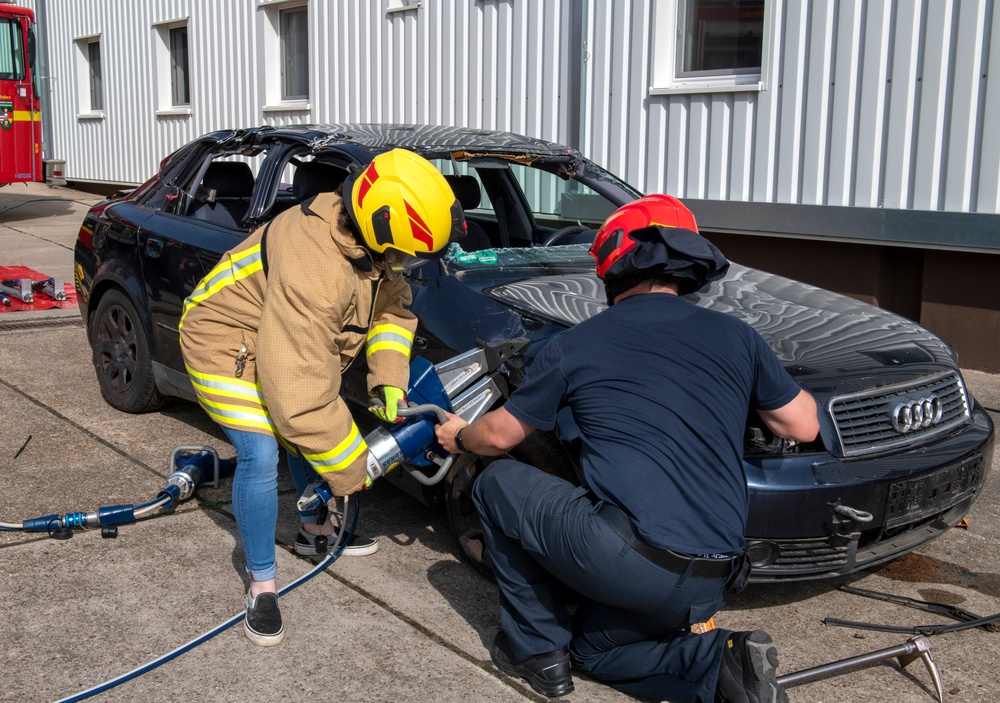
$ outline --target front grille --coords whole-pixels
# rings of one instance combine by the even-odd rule
[[[857,456],[916,444],[949,431],[971,420],[971,416],[967,394],[959,374],[953,370],[909,382],[846,395],[833,397],[828,406],[845,456]],[[900,418],[920,417],[921,408],[934,407],[932,419],[911,427]],[[909,408],[913,408],[913,412],[906,416]]]
[[[753,566],[754,572],[765,577],[808,573],[831,573],[838,572],[853,561],[853,554],[858,543],[852,540],[846,544],[835,546],[828,537],[796,540],[782,540],[775,543],[779,550],[777,558],[771,563],[764,566]]]

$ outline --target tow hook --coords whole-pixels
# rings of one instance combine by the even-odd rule
[[[866,523],[873,521],[873,515],[869,512],[853,508],[846,505],[838,504],[833,507],[833,512],[838,515],[842,516],[859,523]]]

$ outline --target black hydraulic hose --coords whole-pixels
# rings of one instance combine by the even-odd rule
[[[75,703],[111,689],[155,669],[213,638],[243,620],[246,614],[245,610],[198,637],[162,656],[115,678],[76,694],[56,701],[56,703]],[[350,527],[345,536],[346,514],[347,508],[350,503],[350,497],[344,497],[345,516],[340,523],[342,527],[335,544],[340,545],[313,569],[278,591],[279,596],[284,595],[309,580],[332,564],[341,554],[353,535],[356,527],[359,511],[357,497],[354,501],[355,507]]]

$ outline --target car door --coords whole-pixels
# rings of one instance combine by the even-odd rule
[[[252,172],[260,172],[267,153],[239,162],[228,152],[214,153],[207,149],[198,158],[191,159],[188,169],[174,179],[173,183],[151,199],[152,215],[144,221],[137,238],[138,254],[153,325],[152,337],[156,350],[155,357],[162,366],[177,372],[183,372],[184,367],[179,348],[177,331],[184,300],[226,252],[244,240],[251,229],[242,220],[254,196],[252,179],[245,186],[245,203],[240,206],[238,215],[223,218],[223,199],[203,194],[203,177],[213,165],[244,165]],[[217,211],[214,215],[208,209],[209,205]]]

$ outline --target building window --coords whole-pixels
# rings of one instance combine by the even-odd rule
[[[187,116],[191,114],[191,101],[189,29],[187,17],[158,23],[153,25],[156,56],[156,77],[155,86],[157,102],[157,115],[163,117]]]
[[[263,46],[266,69],[263,73],[265,104],[263,110],[268,111],[298,111],[309,110],[310,55],[309,46],[309,20],[308,5],[299,0],[258,0],[262,18]]]
[[[171,70],[171,106],[190,106],[188,43],[188,30],[187,25],[169,28],[169,51]]]
[[[678,53],[679,58],[678,75],[741,73],[759,73],[761,66],[764,6],[763,0],[686,0],[680,20],[684,28],[679,32]]]
[[[99,38],[87,43],[88,68],[90,107],[91,112],[98,112],[103,111],[102,72],[101,49]]]
[[[78,105],[78,117],[102,119],[104,110],[102,56],[100,36],[94,36],[78,38],[73,41],[76,48],[76,70]]]
[[[772,3],[764,0],[655,0],[652,85],[650,93],[695,92],[709,92],[766,89],[767,49],[771,33]]]
[[[279,11],[282,78],[282,100],[306,100],[309,96],[308,36],[307,7],[293,8]]]

